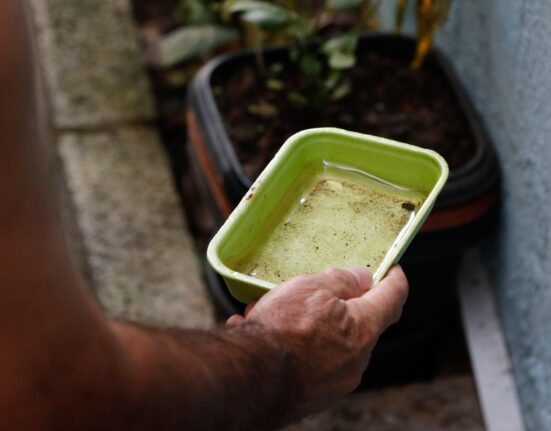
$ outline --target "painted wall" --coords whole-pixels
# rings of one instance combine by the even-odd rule
[[[456,0],[447,26],[440,34],[438,43],[451,58],[463,82],[482,116],[497,147],[503,172],[504,188],[503,217],[499,242],[492,246],[493,272],[502,315],[513,360],[527,425],[530,430],[551,430],[551,0]],[[393,2],[386,1],[385,7],[392,6]],[[389,17],[388,9],[384,16]]]

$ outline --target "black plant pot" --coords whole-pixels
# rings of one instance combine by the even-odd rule
[[[468,125],[476,147],[473,157],[462,166],[452,171],[431,215],[401,260],[411,283],[410,296],[402,321],[381,338],[368,372],[369,381],[380,381],[418,369],[420,364],[426,367],[431,348],[444,331],[450,314],[455,312],[455,280],[457,264],[466,247],[476,242],[496,223],[499,192],[499,171],[494,149],[485,133],[481,122],[449,63],[440,52],[434,51],[426,60],[429,66],[438,69],[447,80]],[[211,87],[213,81],[218,81],[244,63],[254,63],[254,52],[242,51],[234,54],[226,54],[211,61],[200,70],[189,90],[187,119],[189,135],[188,154],[194,168],[192,173],[195,183],[200,184],[201,197],[220,226],[254,181],[245,174],[226,130]],[[409,59],[415,48],[415,39],[393,35],[368,35],[361,38],[358,49]],[[243,306],[231,298],[223,282],[210,268],[206,268],[207,280],[213,297],[223,316],[242,311]],[[282,47],[265,50],[266,61],[288,61],[289,48]],[[402,360],[405,354],[409,358],[406,365]]]
[[[228,75],[243,63],[255,63],[254,51],[244,50],[237,53],[226,54],[213,59],[200,70],[191,85],[188,94],[188,122],[191,147],[201,160],[201,167],[204,172],[210,171],[214,172],[214,178],[207,178],[217,206],[213,210],[219,212],[224,219],[249,189],[254,179],[248,177],[244,172],[226,130],[211,87],[212,81]],[[447,79],[472,133],[476,147],[473,157],[463,166],[453,171],[436,204],[435,215],[440,210],[455,210],[458,206],[468,204],[472,207],[460,208],[470,214],[455,215],[456,221],[444,221],[445,214],[434,217],[428,228],[435,230],[472,221],[476,216],[494,205],[497,200],[495,191],[499,178],[499,173],[494,149],[488,139],[481,122],[451,66],[440,51],[435,50],[426,60],[427,66],[437,68]],[[415,48],[415,40],[409,37],[393,35],[367,35],[362,37],[358,49],[409,59]],[[286,62],[290,51],[285,47],[266,49],[264,56],[267,62]],[[225,204],[215,191],[219,188],[224,196]],[[481,201],[476,208],[472,208],[477,199]]]

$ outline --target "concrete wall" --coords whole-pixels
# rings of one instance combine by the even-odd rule
[[[438,43],[453,61],[478,110],[482,115],[498,150],[503,171],[504,189],[503,218],[498,243],[494,244],[492,256],[494,263],[493,274],[502,315],[513,360],[527,425],[530,430],[551,430],[551,0],[457,0],[447,25],[440,35]],[[386,2],[385,7],[392,6],[392,2]]]

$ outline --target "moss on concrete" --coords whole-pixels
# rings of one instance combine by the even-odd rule
[[[52,104],[55,126],[62,128],[95,127],[102,124],[147,119],[153,117],[153,105],[146,76],[142,65],[128,3],[124,0],[111,1],[93,0],[31,0],[43,69]]]
[[[72,132],[61,134],[60,150],[70,191],[74,200],[79,225],[90,264],[95,291],[100,301],[112,316],[151,324],[193,327],[207,327],[213,323],[212,309],[199,276],[198,265],[190,238],[185,229],[182,213],[174,192],[167,161],[156,135],[149,128],[133,126],[98,132]]]

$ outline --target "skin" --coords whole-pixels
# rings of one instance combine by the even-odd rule
[[[334,400],[356,388],[378,336],[399,317],[407,295],[407,282],[401,269],[395,267],[380,284],[371,289],[371,276],[365,269],[329,270],[317,275],[296,278],[277,287],[248,309],[246,316],[232,316],[225,327],[210,331],[194,331],[147,328],[107,318],[72,265],[59,224],[50,205],[52,201],[40,156],[40,148],[32,132],[31,122],[34,106],[31,96],[29,56],[20,2],[3,0],[0,4],[0,28],[11,37],[0,40],[0,228],[0,429],[37,430],[77,429],[81,430],[164,429],[228,430],[271,429],[326,407]]]

